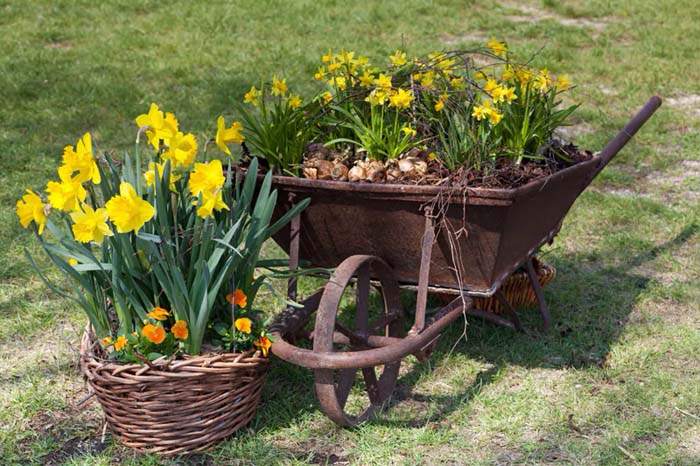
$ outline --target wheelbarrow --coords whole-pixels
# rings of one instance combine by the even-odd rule
[[[315,267],[335,269],[327,283],[304,299],[298,300],[296,277],[288,282],[288,296],[302,307],[289,307],[275,318],[270,330],[273,337],[272,352],[283,360],[314,370],[316,391],[323,413],[340,425],[353,426],[368,419],[390,399],[396,384],[402,359],[410,354],[426,359],[443,329],[461,316],[476,316],[519,330],[523,329],[516,313],[498,288],[515,270],[525,266],[536,295],[545,328],[552,322],[532,263],[534,253],[559,232],[563,219],[580,194],[660,106],[662,99],[653,96],[599,154],[547,177],[513,189],[471,188],[445,194],[445,187],[380,184],[364,184],[275,176],[272,183],[280,195],[274,217],[279,218],[301,199],[311,198],[309,206],[273,238],[290,256],[290,267],[296,270],[301,260]],[[417,291],[413,326],[404,336],[404,312],[399,297],[400,288]],[[504,317],[472,308],[474,296],[495,296],[506,310]],[[359,371],[363,377],[367,398],[358,409],[353,399],[353,415],[346,405]],[[337,318],[347,288],[354,287],[354,316],[352,324]],[[426,317],[428,293],[452,294],[455,298],[435,313]],[[370,318],[370,288],[381,291],[381,309]],[[301,337],[312,340],[312,349],[296,346]],[[311,332],[306,327],[315,312],[315,324]]]

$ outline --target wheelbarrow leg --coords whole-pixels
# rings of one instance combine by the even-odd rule
[[[536,296],[540,313],[543,320],[543,327],[546,331],[551,325],[551,317],[544,296],[542,288],[538,280],[534,265],[534,257],[530,257],[526,262],[527,273],[531,284]]]
[[[514,329],[520,332],[524,332],[524,328],[519,319],[517,313],[510,303],[504,295],[500,288],[495,294],[496,297],[502,305],[505,311],[513,325]]]

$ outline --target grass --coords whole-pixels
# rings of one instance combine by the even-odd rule
[[[247,1],[233,3],[100,1],[0,1],[0,100],[0,183],[0,317],[0,456],[2,464],[135,465],[178,464],[645,464],[698,464],[700,460],[700,329],[696,323],[700,317],[700,231],[698,154],[700,111],[686,97],[700,94],[700,12],[692,2],[577,0],[480,3],[453,0],[401,2]],[[101,151],[129,148],[136,129],[132,119],[154,101],[177,114],[184,129],[211,136],[217,114],[230,114],[233,102],[262,77],[283,72],[290,84],[307,81],[327,47],[355,49],[378,59],[402,45],[415,55],[436,49],[474,46],[493,35],[505,38],[524,55],[545,46],[535,61],[557,72],[568,72],[578,85],[572,95],[583,104],[571,130],[580,145],[597,151],[652,93],[672,98],[577,202],[546,258],[558,268],[558,277],[545,292],[556,324],[550,332],[518,334],[472,320],[460,342],[460,324],[445,332],[430,362],[406,358],[392,407],[377,420],[354,429],[339,429],[322,415],[313,394],[313,376],[307,371],[275,360],[260,412],[250,427],[208,453],[185,459],[166,460],[133,454],[102,433],[101,413],[93,402],[79,405],[86,392],[78,370],[75,350],[84,320],[80,311],[44,288],[23,257],[24,246],[37,253],[31,238],[16,221],[14,203],[27,187],[40,190],[52,176],[63,148],[89,129]],[[523,320],[536,327],[534,313],[523,311]]]

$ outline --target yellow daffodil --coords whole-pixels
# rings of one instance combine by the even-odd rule
[[[183,320],[179,320],[172,326],[171,331],[174,337],[177,339],[186,340],[189,334],[187,324],[187,322]]]
[[[247,304],[247,297],[243,291],[243,290],[237,288],[232,296],[231,292],[226,295],[226,301],[236,306],[244,308]]]
[[[375,89],[371,91],[369,95],[364,100],[368,102],[373,106],[380,105],[384,105],[389,97],[389,92],[383,90],[379,88],[375,88]]]
[[[401,128],[401,130],[405,136],[412,137],[416,135],[417,133],[417,131],[409,126],[405,126]]]
[[[250,90],[246,93],[244,95],[244,103],[249,103],[255,106],[259,105],[259,100],[258,100],[262,93],[263,92],[256,90],[255,86],[251,86]]]
[[[254,341],[253,344],[261,349],[262,353],[264,357],[267,357],[270,348],[272,344],[271,340],[267,337],[266,336],[262,336],[261,338]]]
[[[406,53],[399,50],[396,50],[394,54],[389,57],[391,62],[394,66],[402,66],[406,64],[407,62],[406,57]]]
[[[478,122],[488,117],[491,111],[490,103],[487,101],[480,105],[475,105],[473,108],[472,115]]]
[[[435,76],[435,72],[431,71],[427,71],[423,73],[422,74],[420,80],[420,85],[425,88],[427,89],[431,89],[435,86],[433,85]]]
[[[503,42],[499,42],[496,38],[492,37],[491,41],[486,44],[493,51],[494,55],[498,56],[505,57],[507,53],[507,45]]]
[[[435,112],[436,111],[442,111],[444,108],[444,103],[442,100],[438,100],[434,105]]]
[[[510,104],[514,99],[515,101],[518,97],[515,93],[515,87],[502,87],[503,90],[501,94],[505,101]]]
[[[173,315],[167,310],[161,307],[152,307],[152,311],[147,314],[147,317],[157,320],[162,321],[166,320],[168,316],[169,317]]]
[[[454,77],[450,79],[450,84],[455,90],[459,90],[463,89],[465,85],[464,80],[463,78],[459,77]]]
[[[128,342],[125,336],[124,335],[120,335],[117,339],[114,344],[114,348],[116,351],[120,351],[124,349],[127,346]]]
[[[212,193],[218,191],[223,185],[225,181],[222,164],[220,160],[213,160],[208,163],[195,163],[194,170],[190,176],[189,183],[190,190],[193,196],[197,196],[202,192],[208,192]]]
[[[283,96],[287,93],[288,88],[286,84],[286,77],[281,80],[278,79],[276,75],[273,78],[271,95],[276,95]]]
[[[81,183],[91,180],[95,184],[99,184],[101,181],[100,173],[92,151],[91,137],[89,133],[85,133],[77,142],[75,148],[69,145],[64,148],[62,160],[63,165],[58,170],[60,179],[70,180]]]
[[[572,84],[570,80],[569,81],[569,76],[565,74],[566,75],[562,75],[557,78],[556,85],[557,89],[563,91],[568,89],[571,85]]]
[[[409,107],[411,103],[414,99],[413,93],[409,90],[409,91],[399,88],[396,93],[389,97],[390,105],[399,109],[404,109]]]
[[[551,77],[548,70],[545,68],[538,72],[534,79],[532,86],[537,89],[543,92],[547,91],[552,82]]]
[[[375,78],[373,74],[367,70],[364,70],[363,74],[359,77],[359,82],[361,87],[367,88],[371,87],[373,82]]]
[[[391,90],[392,84],[392,77],[384,74],[380,73],[378,77],[374,81],[376,88],[387,92]]]
[[[44,204],[39,196],[28,188],[20,201],[19,199],[16,204],[16,212],[23,227],[27,228],[32,221],[37,225],[39,234],[42,234],[47,220],[47,211],[50,205]]]
[[[287,104],[292,108],[297,108],[301,106],[302,104],[302,100],[298,94],[295,94],[288,99]]]
[[[113,233],[107,223],[108,215],[106,208],[99,208],[95,211],[88,204],[82,204],[82,211],[75,211],[69,215],[73,221],[72,229],[75,239],[80,242],[87,243],[91,241],[101,242],[105,236],[113,236]]]
[[[484,92],[485,92],[490,95],[492,95],[495,90],[500,88],[500,86],[496,81],[492,79],[488,79],[487,82],[484,87]]]
[[[151,186],[155,184],[156,178],[156,169],[160,178],[162,178],[164,171],[165,167],[165,163],[149,162],[149,169],[143,173],[144,178],[147,186]],[[175,182],[181,178],[181,175],[176,174],[171,171],[170,173],[169,186],[170,191],[176,192]]]
[[[101,340],[101,344],[106,347],[107,346],[109,346],[112,342],[112,338],[111,336],[107,336]]]
[[[494,109],[490,109],[489,114],[489,120],[492,125],[496,125],[500,122],[503,117],[503,114],[498,112]]]
[[[140,228],[155,215],[155,210],[152,205],[138,196],[133,186],[127,182],[120,183],[120,194],[111,198],[105,205],[110,219],[116,225],[118,233],[125,233],[133,231],[137,233]]]
[[[337,70],[342,66],[341,63],[340,63],[335,62],[328,65],[328,72],[333,72]]]
[[[207,191],[201,191],[202,200],[201,204],[196,213],[202,218],[205,218],[209,216],[213,216],[213,211],[230,210],[223,200],[222,191],[219,190],[215,192]]]
[[[325,92],[320,95],[320,96],[323,101],[324,104],[328,104],[333,101],[333,95],[328,91]]]
[[[151,343],[159,344],[163,342],[166,336],[165,331],[162,326],[155,326],[151,324],[147,324],[142,328],[141,332]]]
[[[326,71],[324,67],[323,66],[319,66],[317,71],[314,75],[314,79],[319,80],[324,80],[326,75]]]
[[[87,193],[81,182],[73,180],[67,176],[67,171],[58,171],[61,178],[61,182],[49,181],[46,188],[48,195],[48,200],[52,207],[64,211],[72,211],[77,209],[80,202],[84,202]]]
[[[196,157],[198,146],[195,136],[191,133],[185,134],[178,132],[170,138],[167,149],[161,156],[163,160],[171,160],[171,166],[174,168],[181,167],[189,167],[194,161]]]
[[[252,321],[248,318],[244,317],[235,320],[235,325],[236,329],[244,333],[248,334],[252,333],[251,332]]]
[[[217,131],[215,140],[218,147],[230,157],[232,155],[230,150],[226,144],[233,143],[240,144],[246,139],[240,132],[243,128],[242,124],[237,121],[232,122],[229,128],[225,128],[225,121],[223,116],[219,116],[217,120]]]
[[[69,265],[74,266],[78,264],[78,261],[74,258],[69,258],[68,261]]]
[[[142,114],[136,117],[135,121],[139,128],[148,127],[146,134],[151,145],[158,151],[164,145],[168,145],[172,137],[177,134],[179,125],[177,120],[173,114],[168,112],[164,116],[155,103],[152,103],[147,114]]]

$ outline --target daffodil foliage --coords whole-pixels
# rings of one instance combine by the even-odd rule
[[[267,264],[258,260],[263,243],[306,206],[303,202],[276,223],[271,222],[277,195],[271,188],[271,172],[258,183],[257,159],[252,159],[245,174],[235,171],[229,157],[227,165],[205,153],[201,161],[197,160],[198,145],[194,135],[180,133],[177,120],[171,113],[164,114],[154,103],[149,111],[136,119],[139,129],[134,157],[127,154],[118,164],[107,156],[96,156],[89,133],[84,135],[75,146],[67,146],[58,173],[59,181],[49,181],[44,195],[28,191],[17,203],[17,214],[22,225],[33,230],[47,255],[68,279],[71,292],[60,289],[49,282],[34,259],[26,254],[44,281],[56,291],[82,306],[103,346],[117,359],[137,361],[180,353],[198,354],[204,342],[230,349],[244,350],[256,347],[266,355],[270,344],[254,305],[256,293],[268,277],[264,273],[254,275],[257,266]],[[238,121],[228,127],[220,116],[212,147],[218,147],[225,156],[231,155],[230,145],[243,142]],[[140,140],[148,141],[147,150],[143,153]]]
[[[348,148],[377,160],[396,159],[417,146],[435,153],[439,161],[452,171],[461,168],[483,168],[504,157],[518,164],[525,158],[537,158],[550,141],[556,128],[563,125],[576,106],[560,107],[561,94],[572,88],[567,75],[553,76],[546,68],[538,69],[520,61],[507,44],[494,38],[481,49],[435,52],[422,57],[408,57],[405,51],[397,50],[381,64],[373,64],[369,58],[352,51],[329,52],[322,54],[321,63],[313,77],[322,86],[315,95],[304,99],[290,92],[286,80],[275,75],[272,81],[250,89],[243,97],[243,105],[237,106],[246,127],[243,131],[253,153],[266,158],[273,168],[284,173],[297,174],[307,142],[317,142],[341,150]]]

